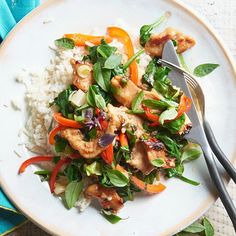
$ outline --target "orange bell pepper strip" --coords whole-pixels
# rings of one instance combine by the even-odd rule
[[[121,132],[119,136],[119,140],[122,147],[129,147],[128,142],[128,140],[126,134],[125,134]]]
[[[101,153],[101,156],[106,163],[110,165],[112,164],[114,156],[113,146],[112,143]]]
[[[166,186],[160,183],[156,184],[148,184],[146,183],[134,176],[131,176],[130,178],[133,184],[138,187],[138,188],[147,192],[147,193],[154,194],[162,192],[164,189],[165,191]]]
[[[81,124],[80,124],[77,122],[73,120],[68,119],[64,117],[63,117],[61,113],[55,113],[54,116],[54,120],[58,122],[61,125],[67,127],[76,128],[80,128],[82,127]]]
[[[178,108],[178,114],[176,118],[175,119],[179,118],[182,114],[187,112],[191,109],[191,105],[192,103],[191,99],[184,94],[183,94],[180,99],[180,102]]]
[[[67,158],[63,159],[60,159],[56,165],[55,166],[51,174],[49,182],[49,186],[52,194],[54,192],[55,186],[56,178],[59,172],[63,165],[67,164],[71,162],[71,159]]]
[[[55,144],[55,140],[54,139],[57,133],[66,128],[65,126],[58,125],[58,126],[51,130],[48,137],[49,144],[54,145]]]
[[[130,37],[128,33],[124,30],[118,27],[111,26],[113,27],[107,27],[107,32],[110,37],[115,38],[119,41],[124,44],[126,53],[128,57],[128,61],[134,54],[134,50],[132,42]],[[130,64],[129,68],[130,72],[130,78],[137,86],[138,82],[138,69],[136,61],[134,61]]]
[[[28,159],[24,162],[22,164],[19,169],[19,174],[23,173],[28,166],[32,164],[39,163],[45,161],[52,161],[54,157],[52,156],[36,156]]]
[[[87,42],[91,43],[95,45],[99,45],[101,44],[101,40],[103,39],[108,43],[109,43],[113,40],[112,39],[111,37],[106,35],[104,36],[96,36],[83,34],[77,33],[73,33],[75,34],[65,34],[64,37],[72,39],[75,43],[76,46],[86,46],[86,42]]]

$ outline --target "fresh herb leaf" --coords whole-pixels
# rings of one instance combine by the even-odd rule
[[[157,59],[155,58],[153,58],[149,63],[146,68],[144,75],[142,77],[142,82],[151,86],[152,88],[154,84],[154,76],[156,72],[157,68]]]
[[[102,68],[110,69],[114,69],[118,66],[120,65],[122,58],[123,57],[119,54],[113,54],[111,55],[110,55],[106,61],[105,60],[104,67]]]
[[[161,167],[165,165],[166,164],[164,160],[160,158],[158,158],[153,160],[152,159],[151,164],[156,167]]]
[[[75,44],[73,40],[69,38],[61,38],[56,40],[55,39],[55,44],[57,47],[61,47],[67,49],[73,49],[75,46]]]
[[[133,130],[129,129],[128,130],[127,128],[126,133],[128,139],[129,145],[131,149],[133,148],[137,139],[137,137],[134,132]]]
[[[121,172],[117,170],[109,169],[106,173],[110,181],[114,186],[118,187],[122,187],[126,186],[129,182],[129,179]]]
[[[144,96],[144,92],[142,90],[141,92],[137,94],[137,95],[134,99],[131,105],[132,112],[133,111],[135,111],[140,110],[138,109],[142,101]]]
[[[88,133],[89,140],[92,139],[96,138],[97,132],[97,130],[94,126]]]
[[[76,181],[73,181],[67,185],[65,192],[65,198],[68,209],[71,209],[79,198],[80,195],[82,191],[83,187],[83,185],[81,181],[80,182]]]
[[[171,120],[175,118],[178,114],[178,111],[177,113],[176,108],[171,108],[169,109],[168,109],[162,112],[159,118],[159,121],[163,126],[164,122],[164,121],[169,120]]]
[[[115,215],[110,212],[103,209],[101,212],[101,213],[111,224],[115,224],[119,222],[119,221],[123,219],[119,217],[120,216]]]
[[[157,27],[166,20],[166,18],[171,14],[167,12],[163,15],[156,21],[152,24],[148,25],[143,25],[140,29],[140,43],[143,47],[150,38],[151,34],[151,32],[152,30]]]
[[[198,66],[194,69],[194,75],[198,77],[203,77],[209,74],[213,71],[218,67],[219,67],[219,64],[215,64],[207,63],[206,64],[202,64]]]
[[[184,114],[179,117],[179,118],[164,124],[163,127],[169,130],[171,134],[177,134],[178,132],[184,124],[185,122],[185,118],[186,120],[185,114]]]
[[[173,140],[175,139],[170,137],[167,135],[159,134],[156,136],[157,138],[158,139],[164,143],[170,156],[177,157],[175,158],[180,159],[181,154],[180,151],[180,147],[176,140]]]
[[[91,164],[89,166],[88,164],[85,168],[85,171],[87,175],[88,176],[92,175],[96,175],[98,176],[102,175],[102,171],[101,164],[99,162],[95,161]]]
[[[169,106],[166,102],[159,100],[149,99],[145,99],[147,100],[143,100],[142,102],[145,106],[150,108],[153,109],[159,109],[163,110],[168,108]]]
[[[97,107],[103,110],[106,108],[106,103],[103,97],[99,94],[100,95],[95,94],[94,97],[95,103]]]
[[[67,177],[69,181],[69,182],[76,181],[80,181],[82,178],[82,176],[78,167],[72,164],[69,165],[65,168],[64,173]]]
[[[40,176],[41,181],[45,181],[49,180],[51,173],[51,171],[45,170],[38,170],[40,171],[36,171],[33,173],[39,176]]]
[[[204,233],[205,231],[205,236],[214,236],[214,228],[210,222],[205,216],[203,219],[203,224],[205,228]]]
[[[111,71],[107,69],[103,69],[100,61],[99,61],[95,63],[93,67],[93,74],[94,78],[97,83],[103,90],[107,92],[109,90],[110,86]]]
[[[63,152],[65,149],[68,143],[67,140],[57,135],[55,137],[55,143],[54,147],[56,152]]]
[[[181,162],[189,161],[197,159],[202,153],[202,151],[199,145],[197,144],[191,143],[189,143],[183,148],[181,158]]]
[[[94,86],[90,86],[86,96],[87,102],[90,106],[95,107],[96,106],[95,99],[96,98],[94,98],[96,94],[94,90]]]
[[[55,104],[58,106],[59,112],[61,112],[63,116],[67,117],[69,113],[73,113],[73,109],[74,110],[72,106],[70,105],[69,98],[70,95],[73,91],[71,86],[68,87],[68,88],[59,93],[57,97],[54,100]]]
[[[183,230],[183,232],[192,233],[199,233],[204,231],[205,229],[205,227],[199,223],[196,222],[192,224]]]

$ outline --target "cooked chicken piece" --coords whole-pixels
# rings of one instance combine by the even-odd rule
[[[88,186],[86,190],[85,191],[85,196],[89,198],[94,198],[98,199],[102,207],[103,208],[109,210],[113,210],[111,211],[116,212],[120,210],[123,206],[123,200],[117,193],[113,188],[106,188],[98,184],[93,184],[89,186]]]
[[[184,123],[178,132],[179,135],[183,135],[189,133],[192,127],[192,123],[190,119],[189,118],[186,113],[184,113],[185,115],[185,121]]]
[[[177,30],[170,27],[168,28],[166,28],[162,33],[154,35],[153,34],[147,43],[146,42],[145,48],[146,52],[153,56],[161,57],[164,45],[168,40],[173,40],[177,41],[177,53],[181,53],[191,48],[195,45],[196,42],[195,41],[192,37],[185,35]]]
[[[129,164],[135,168],[141,171],[143,174],[148,175],[154,168],[154,166],[150,164],[150,162],[148,158],[147,153],[145,149],[145,147],[142,141],[138,141],[137,143],[136,141],[134,148],[132,149],[131,156],[131,160],[128,161]]]
[[[123,127],[130,126],[132,126],[136,128],[135,134],[138,138],[142,136],[144,133],[145,132],[142,125],[143,124],[143,120],[139,117],[135,115],[126,113],[128,109],[127,108],[122,106],[120,107],[114,107],[113,105],[109,104],[107,106],[108,111],[108,115],[110,119],[109,124],[108,131],[109,133],[113,133],[118,130],[119,130]]]
[[[61,136],[67,140],[73,149],[78,150],[82,157],[83,156],[85,158],[94,158],[98,156],[102,151],[106,149],[106,146],[105,148],[100,146],[99,143],[99,139],[103,134],[103,132],[97,132],[97,136],[96,138],[89,141],[84,141],[84,137],[80,130],[78,129],[70,128],[68,128],[61,131]]]
[[[82,90],[85,92],[87,92],[89,88],[93,83],[94,82],[93,75],[93,67],[91,63],[81,61],[77,61],[73,59],[70,60],[72,61],[70,61],[73,68],[73,83],[77,88]]]
[[[148,140],[143,142],[144,143],[144,147],[146,151],[147,156],[149,161],[150,162],[156,159],[161,159],[167,164],[162,167],[166,168],[171,168],[175,167],[175,160],[174,158],[170,158],[168,154],[167,150],[164,144],[160,141],[156,139],[152,139],[152,138]]]
[[[124,77],[120,76],[114,76],[111,81],[111,85],[114,90],[114,94],[113,94],[116,100],[123,105],[129,108],[131,107],[132,103],[135,98],[142,90],[138,87],[130,80],[125,80]],[[155,99],[159,100],[160,99],[158,94],[155,90],[147,91],[143,90],[144,93],[144,99]]]

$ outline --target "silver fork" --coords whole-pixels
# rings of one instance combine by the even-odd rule
[[[205,99],[204,94],[201,87],[192,74],[191,74],[180,67],[177,66],[171,63],[162,60],[162,64],[167,64],[165,65],[184,75],[188,84],[189,84],[196,96],[201,113],[202,117],[203,127],[209,144],[213,152],[230,177],[233,179],[234,183],[236,183],[236,170],[232,164],[223,152],[219,146],[209,123],[206,119],[205,114]]]

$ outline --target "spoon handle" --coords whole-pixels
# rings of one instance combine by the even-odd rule
[[[235,184],[236,182],[236,170],[233,165],[226,156],[221,149],[218,144],[215,138],[214,134],[208,121],[204,120],[203,124],[205,133],[209,144],[213,152],[217,158],[228,174],[232,179],[234,182]]]
[[[209,172],[209,173],[216,188],[219,196],[231,220],[233,224],[235,232],[236,232],[236,209],[231,198],[230,197],[229,193],[227,191],[223,181],[219,173],[215,160],[211,151],[210,148],[206,147],[208,148],[204,148],[203,151],[206,162]]]

